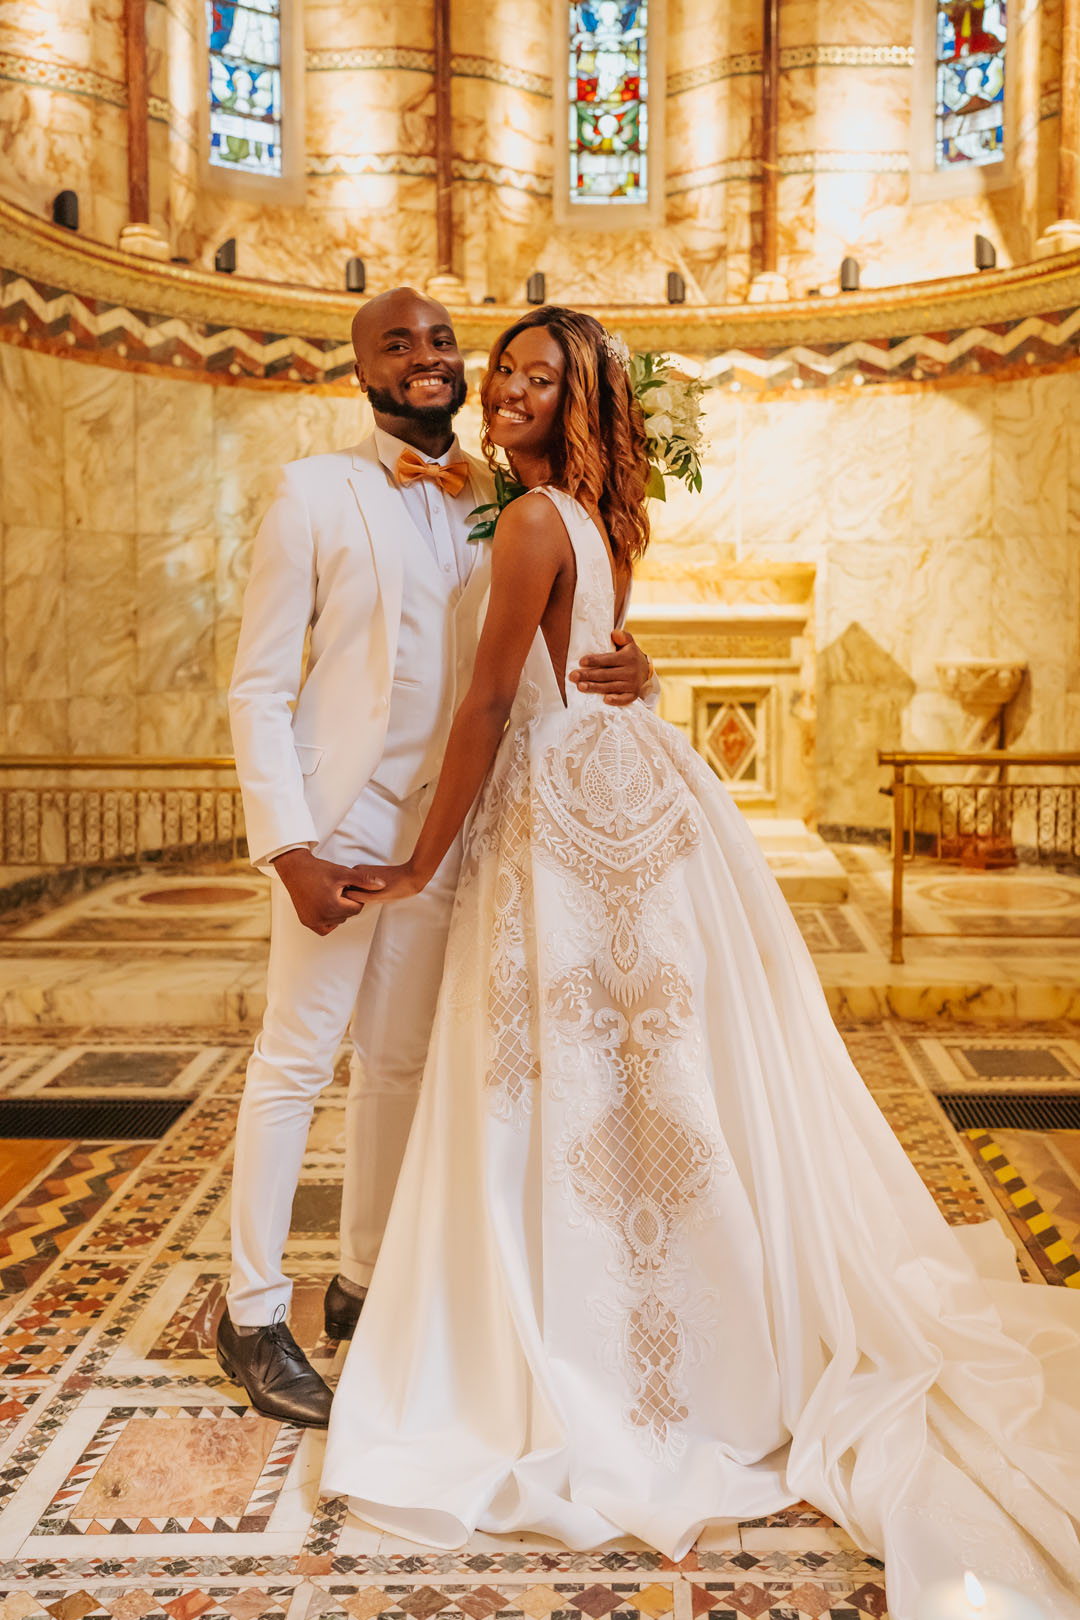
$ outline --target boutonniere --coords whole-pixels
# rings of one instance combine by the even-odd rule
[[[527,492],[527,487],[513,479],[503,468],[494,468],[495,501],[478,506],[467,515],[475,521],[467,536],[468,542],[475,543],[492,539],[499,515],[511,502]]]

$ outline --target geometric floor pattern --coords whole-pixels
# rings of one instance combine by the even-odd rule
[[[231,1136],[248,1046],[228,1037],[204,1045],[162,1029],[159,1041],[29,1042],[0,1052],[0,1095],[74,1095],[107,1085],[113,1096],[187,1095],[196,1099],[163,1139],[152,1143],[78,1143],[65,1147],[0,1210],[0,1260],[6,1293],[0,1313],[0,1620],[261,1620],[433,1620],[602,1620],[610,1614],[632,1620],[883,1620],[883,1568],[805,1504],[764,1520],[711,1529],[679,1566],[631,1539],[577,1554],[541,1538],[479,1538],[457,1553],[420,1548],[350,1521],[341,1500],[317,1495],[323,1437],[259,1418],[240,1403],[212,1357],[213,1334],[225,1287]],[[852,1056],[941,1209],[953,1224],[995,1217],[1017,1236],[1020,1267],[1036,1282],[1066,1283],[1072,1255],[1080,1267],[1080,1133],[992,1133],[1056,1236],[1056,1262],[976,1142],[956,1135],[933,1094],[966,1086],[1068,1086],[1080,1072],[1080,1045],[1065,1027],[965,1031],[885,1022],[844,1029]],[[296,1285],[291,1326],[331,1380],[342,1351],[322,1337],[321,1295],[335,1269],[345,1068],[316,1106],[286,1263]]]

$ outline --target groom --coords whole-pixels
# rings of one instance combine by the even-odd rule
[[[228,703],[252,862],[273,875],[267,1011],[249,1063],[238,1121],[232,1191],[232,1272],[216,1345],[219,1362],[263,1415],[315,1428],[327,1425],[332,1394],[284,1325],[292,1288],[281,1267],[314,1101],[332,1077],[335,1054],[347,1029],[357,1054],[346,1105],[340,1272],[326,1291],[325,1331],[338,1339],[352,1335],[372,1272],[408,1135],[433,1020],[461,854],[459,840],[426,890],[394,907],[364,907],[354,867],[402,862],[411,852],[437,778],[453,713],[471,678],[489,572],[487,549],[467,541],[470,510],[494,498],[487,468],[461,451],[451,422],[466,398],[464,365],[446,309],[405,287],[369,300],[352,322],[357,378],[372,407],[375,431],[353,449],[288,463],[257,537]],[[583,658],[578,685],[624,701],[640,695],[649,678],[648,661],[626,633],[615,632],[618,649]]]

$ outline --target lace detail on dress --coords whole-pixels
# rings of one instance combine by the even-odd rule
[[[718,1172],[731,1168],[716,1130],[692,1100],[705,1058],[689,980],[677,964],[687,958],[686,942],[676,937],[671,922],[671,872],[700,842],[689,796],[665,756],[616,711],[592,709],[579,718],[562,741],[546,751],[534,787],[534,852],[558,870],[566,912],[577,924],[557,940],[545,940],[543,1006],[553,1037],[544,1051],[552,1090],[566,1105],[570,1126],[556,1152],[551,1175],[568,1187],[580,1217],[593,1220],[612,1241],[615,1299],[593,1302],[608,1336],[604,1354],[630,1387],[626,1418],[652,1453],[673,1463],[685,1444],[677,1426],[689,1417],[684,1372],[701,1347],[717,1301],[690,1298],[679,1238],[691,1220],[707,1212],[706,1196]]]
[[[529,734],[540,695],[535,686],[523,681],[517,695],[506,734],[479,803],[470,833],[458,893],[458,905],[473,912],[473,928],[478,927],[484,900],[477,894],[479,874],[490,887],[487,914],[491,931],[487,1001],[487,1048],[484,1081],[492,1111],[500,1118],[521,1122],[531,1110],[533,1091],[540,1072],[534,1037],[534,999],[529,976],[535,967],[534,929],[529,885],[530,791]],[[474,1007],[475,991],[465,954],[447,966],[449,1005],[467,1017]]]

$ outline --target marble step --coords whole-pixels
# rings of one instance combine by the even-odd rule
[[[265,969],[262,949],[177,945],[88,955],[47,951],[0,956],[0,1030],[9,1042],[51,1030],[136,1031],[171,1039],[200,1029],[254,1034],[265,1008]],[[1075,958],[1002,960],[972,955],[969,941],[961,953],[910,960],[898,967],[871,953],[828,952],[815,957],[830,1009],[838,1021],[897,1018],[971,1023],[1034,1022],[1080,1017],[1080,979]]]
[[[834,853],[819,835],[797,820],[750,816],[749,824],[786,899],[791,903],[842,904],[848,899],[849,885],[847,874]]]

